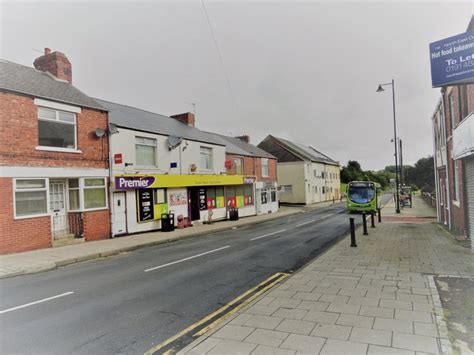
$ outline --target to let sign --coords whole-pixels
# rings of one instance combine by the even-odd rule
[[[432,87],[436,87],[449,86],[459,84],[474,83],[474,31],[469,31],[464,33],[431,43],[430,48],[431,73],[432,79]]]

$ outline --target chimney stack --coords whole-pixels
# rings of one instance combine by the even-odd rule
[[[41,56],[35,59],[34,63],[34,67],[39,70],[51,73],[53,75],[57,78],[72,83],[72,68],[71,64],[68,59],[63,53],[56,51],[52,53],[50,48],[44,48],[44,55]]]
[[[250,136],[248,135],[240,135],[242,136],[238,136],[234,137],[237,138],[246,143],[250,143]]]
[[[188,126],[194,127],[195,125],[195,117],[193,113],[188,112],[186,113],[178,114],[170,116],[170,117],[175,119],[182,123],[187,125]]]

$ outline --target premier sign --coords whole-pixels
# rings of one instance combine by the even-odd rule
[[[120,190],[124,190],[145,189],[151,187],[154,182],[155,182],[155,178],[151,176],[122,176],[120,177],[115,177],[115,189]]]
[[[431,65],[432,87],[437,87],[457,85],[461,84],[474,83],[474,31],[469,31],[464,33],[441,40],[430,44],[430,57]]]

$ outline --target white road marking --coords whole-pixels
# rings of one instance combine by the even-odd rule
[[[320,219],[324,219],[329,217],[335,214],[332,213],[330,214],[328,214],[320,217]]]
[[[250,239],[250,241],[256,240],[270,236],[276,234],[281,233],[286,231],[286,229],[284,229],[270,233],[260,236]]]
[[[296,227],[299,227],[307,224],[312,223],[318,220],[316,219],[312,219],[312,220],[302,223],[296,225]]]
[[[71,292],[66,292],[58,295],[43,299],[29,303],[11,308],[4,310],[0,311],[0,314],[6,313],[12,311],[24,308],[37,304],[45,302],[51,300],[69,295],[74,294],[74,292],[70,291]]]
[[[147,272],[162,268],[179,263],[193,259],[199,257],[212,253],[231,247],[229,246],[226,246],[219,248],[205,252],[192,256],[182,259],[172,262],[158,266],[144,270],[144,272]]]

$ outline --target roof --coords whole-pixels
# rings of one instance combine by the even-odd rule
[[[181,137],[185,139],[213,144],[217,145],[224,146],[225,142],[212,134],[202,131],[195,127],[189,126],[173,118],[133,107],[98,99],[94,99],[109,111],[109,122],[114,124],[119,127],[146,132],[154,133],[168,136],[173,135]]]
[[[92,108],[105,111],[103,107],[99,105],[96,101],[76,88],[69,82],[57,79],[52,74],[19,64],[0,59],[0,89],[6,90],[29,95],[40,98],[49,99],[54,101],[76,105],[82,107]]]
[[[260,157],[274,159],[276,158],[273,155],[258,147],[249,143],[245,142],[238,138],[234,137],[227,136],[215,133],[209,133],[219,137],[223,141],[226,146],[226,153],[239,155],[246,156]]]
[[[260,143],[259,146],[265,149],[272,146],[279,145],[278,149],[269,149],[272,154],[276,156],[279,162],[281,161],[280,157],[285,158],[281,160],[285,161],[306,160],[316,162],[320,162],[335,165],[339,165],[339,163],[326,155],[317,150],[313,147],[299,143],[292,142],[288,140],[269,135],[265,140]],[[281,149],[288,151],[284,152],[280,155]],[[273,140],[273,143],[268,142]]]

